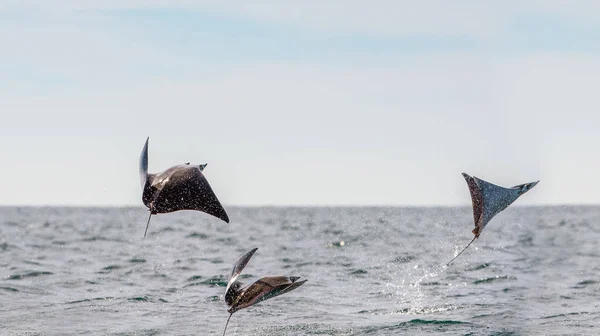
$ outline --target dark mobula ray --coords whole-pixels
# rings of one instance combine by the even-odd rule
[[[241,288],[242,284],[237,278],[258,248],[254,248],[239,259],[234,266],[227,285],[225,297],[225,302],[231,308],[227,311],[231,314],[227,320],[223,335],[225,335],[228,323],[233,313],[241,309],[246,308],[263,301],[283,294],[295,289],[303,284],[308,280],[298,281],[299,277],[285,276],[263,277],[245,288]]]
[[[190,163],[174,166],[161,173],[153,174],[148,173],[148,138],[145,144],[140,157],[139,171],[143,190],[142,199],[143,203],[148,207],[150,212],[144,237],[146,236],[152,214],[167,213],[182,210],[195,210],[207,213],[229,223],[228,215],[219,201],[202,172],[207,164],[197,165],[190,165]]]
[[[518,185],[511,188],[507,188],[501,187],[467,174],[462,173],[468,185],[471,194],[473,211],[475,228],[472,232],[475,236],[467,246],[446,265],[448,265],[464,252],[479,236],[482,231],[493,217],[505,209],[522,195],[534,187],[539,181]]]

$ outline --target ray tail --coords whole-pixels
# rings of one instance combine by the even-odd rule
[[[474,242],[477,237],[476,235],[471,241],[462,251],[446,264],[446,266],[448,266],[457,258]]]
[[[234,313],[230,313],[230,315],[227,320],[223,334],[223,336],[225,336],[226,330],[230,319],[233,314]]]
[[[151,220],[152,212],[150,208],[150,214],[148,218],[147,224],[144,235],[144,239],[146,237],[149,226],[150,220]]]

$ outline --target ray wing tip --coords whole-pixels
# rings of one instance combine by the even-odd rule
[[[308,279],[303,279],[305,280],[299,281],[294,282],[294,284],[296,284],[298,286],[302,285],[308,281]]]

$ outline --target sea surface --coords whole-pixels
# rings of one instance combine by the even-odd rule
[[[443,208],[305,207],[227,208],[232,223],[227,224],[202,213],[189,211],[153,216],[147,238],[143,238],[147,213],[143,208],[104,208],[0,207],[0,335],[221,335],[228,313],[222,296],[234,262],[253,247],[259,248],[243,272],[245,284],[267,275],[291,275],[308,279],[307,283],[291,292],[233,314],[227,335],[600,335],[600,207],[511,207],[494,218],[470,248],[449,267],[444,265],[472,239],[473,219],[470,207]]]

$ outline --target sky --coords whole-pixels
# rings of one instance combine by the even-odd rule
[[[490,1],[306,0],[300,1],[80,0],[46,1],[0,0],[0,177],[0,205],[142,205],[137,163],[145,140],[149,137],[149,171],[155,173],[184,162],[209,163],[204,173],[224,205],[469,205],[470,197],[462,171],[506,187],[541,179],[537,186],[517,201],[519,205],[600,204],[600,157],[598,153],[600,117],[600,1]]]

